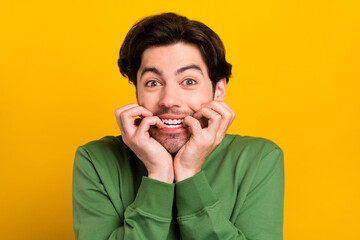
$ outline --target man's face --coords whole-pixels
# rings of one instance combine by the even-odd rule
[[[175,153],[186,143],[190,136],[190,133],[187,128],[183,126],[182,119],[188,115],[192,115],[201,108],[201,104],[213,101],[213,94],[212,83],[208,75],[207,67],[203,60],[200,52],[195,45],[183,43],[178,43],[168,46],[152,47],[145,50],[142,56],[141,64],[137,73],[137,96],[138,104],[151,111],[163,121],[167,127],[160,129],[153,125],[149,131],[150,135],[165,147],[168,152]],[[205,121],[201,121],[202,126],[206,125]]]

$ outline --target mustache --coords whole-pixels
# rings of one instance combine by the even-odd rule
[[[186,111],[175,108],[163,108],[165,109],[161,109],[153,113],[155,115],[153,116],[158,116],[164,114],[183,115],[194,116],[192,115],[196,112],[192,111]]]

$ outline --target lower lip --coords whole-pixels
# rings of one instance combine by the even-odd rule
[[[187,130],[183,127],[179,127],[173,128],[172,128],[165,127],[160,129],[162,132],[173,133],[181,132]]]

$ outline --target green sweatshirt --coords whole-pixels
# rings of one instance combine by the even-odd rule
[[[158,240],[165,239],[243,239],[252,239],[277,240],[282,239],[284,178],[283,152],[277,145],[266,139],[233,135],[226,135],[220,145],[213,151],[204,164],[201,172],[194,176],[178,183],[170,184],[148,178],[146,169],[143,164],[123,142],[121,136],[116,137],[110,136],[86,144],[78,148],[76,153],[73,174],[73,221],[76,239],[81,240],[124,239]]]

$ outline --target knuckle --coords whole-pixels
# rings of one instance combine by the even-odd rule
[[[121,113],[120,111],[119,117],[121,118],[125,118],[126,116],[126,112],[122,111]]]
[[[219,107],[221,106],[221,103],[217,101],[212,101],[211,104],[212,105],[216,107],[216,106]]]
[[[215,113],[214,118],[216,121],[220,121],[221,119],[221,115],[217,114],[216,115]]]
[[[141,118],[141,123],[139,124],[145,124],[149,121],[149,117],[143,117],[145,118]]]
[[[118,116],[120,115],[122,111],[118,109],[116,109],[114,113],[116,117],[120,117]]]
[[[119,115],[120,113],[124,111],[124,107],[120,107],[116,109],[115,110],[115,115]]]
[[[143,125],[147,125],[151,123],[154,119],[151,117],[146,117],[142,119],[140,124]]]
[[[229,119],[233,118],[232,117],[232,114],[230,112],[226,112],[224,115],[224,118]]]

